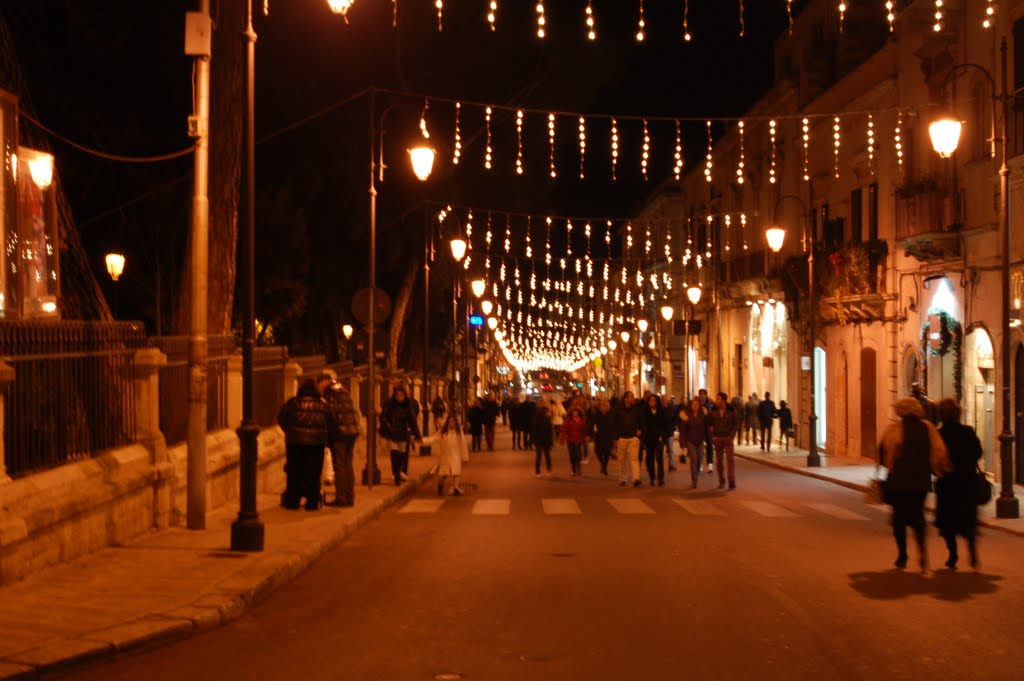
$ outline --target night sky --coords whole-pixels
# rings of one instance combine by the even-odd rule
[[[727,116],[742,113],[771,85],[772,43],[786,28],[785,0],[745,2],[745,37],[740,37],[739,1],[690,0],[689,23],[693,42],[682,41],[683,0],[646,2],[646,41],[635,41],[638,1],[594,2],[598,41],[589,44],[585,37],[583,1],[547,1],[547,39],[537,40],[534,3],[499,0],[497,31],[487,28],[485,0],[445,2],[442,33],[432,0],[398,0],[398,29],[391,27],[392,4],[381,0],[357,0],[346,21],[328,11],[324,0],[271,0],[267,17],[256,0],[258,193],[275,196],[287,187],[291,210],[310,224],[309,247],[339,256],[365,242],[368,117],[367,97],[341,104],[369,86],[439,97],[565,112],[644,116]],[[66,138],[110,153],[147,156],[189,147],[184,123],[191,109],[191,61],[183,53],[184,12],[197,8],[197,2],[117,0],[6,0],[0,8],[10,26],[29,90],[30,107],[43,123]],[[379,95],[379,109],[394,104],[386,123],[385,160],[390,166],[379,196],[379,216],[385,247],[380,263],[384,274],[401,268],[402,248],[388,247],[389,228],[400,238],[406,214],[419,201],[453,201],[478,207],[591,216],[627,216],[672,169],[670,128],[653,126],[654,144],[649,181],[643,182],[638,168],[639,124],[623,124],[619,180],[609,180],[607,127],[588,130],[587,180],[578,180],[575,127],[568,118],[558,120],[558,180],[547,178],[547,124],[542,115],[529,116],[524,131],[525,175],[515,176],[514,114],[499,111],[492,122],[495,170],[483,172],[483,121],[475,107],[463,109],[463,164],[451,167],[452,105],[433,101],[427,118],[441,152],[434,177],[423,187],[407,172],[401,152],[416,133],[422,99]],[[154,164],[127,164],[94,157],[53,139],[58,168],[86,246],[101,272],[101,254],[114,247],[128,251],[129,262],[152,262],[155,253],[180,249],[187,224],[191,157]],[[684,142],[690,166],[705,152],[703,125],[686,127]],[[222,0],[212,0],[215,20]]]

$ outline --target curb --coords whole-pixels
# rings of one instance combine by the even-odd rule
[[[220,593],[206,594],[187,605],[75,637],[56,640],[44,646],[15,653],[0,659],[0,681],[36,681],[56,672],[65,672],[76,666],[99,660],[111,660],[127,652],[138,652],[159,647],[226,624],[240,617],[251,607],[265,600],[277,589],[295,579],[327,552],[421,487],[436,472],[436,464],[409,481],[379,503],[342,524],[318,541],[311,543],[301,551],[276,554],[263,554],[258,561],[227,578]]]
[[[871,490],[868,486],[837,479],[805,469],[797,468],[752,456],[736,453],[735,457],[781,470],[785,470],[793,473],[820,480],[861,492],[867,492]],[[1024,531],[996,524],[982,518],[978,518],[978,525],[1017,536],[1024,537]],[[925,506],[929,512],[934,512],[934,506],[930,504]]]

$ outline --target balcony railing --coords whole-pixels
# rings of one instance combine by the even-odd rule
[[[15,371],[15,378],[6,395],[4,441],[7,472],[13,477],[91,456],[96,452],[131,443],[135,427],[135,408],[132,385],[134,354],[147,344],[144,326],[139,322],[26,321],[0,323],[0,354]]]

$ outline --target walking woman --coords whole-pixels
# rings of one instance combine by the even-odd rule
[[[664,486],[664,449],[662,440],[665,429],[664,418],[664,413],[657,395],[652,394],[647,397],[646,406],[642,413],[641,428],[642,434],[641,438],[644,449],[644,456],[651,486]]]
[[[551,450],[554,440],[554,430],[548,406],[542,403],[537,407],[532,426],[532,441],[536,450],[535,473],[539,479],[541,472],[541,458],[544,457],[548,474],[550,475],[552,470],[551,457]]]
[[[685,456],[689,457],[691,477],[691,488],[696,488],[703,458],[703,449],[707,431],[705,420],[705,410],[697,398],[691,400],[689,408],[679,411],[678,422],[679,439],[681,448],[686,454],[681,454],[681,459]]]
[[[942,476],[952,469],[942,438],[932,423],[926,420],[921,405],[914,398],[902,398],[895,403],[894,408],[899,421],[889,425],[883,433],[879,453],[882,464],[889,472],[884,483],[886,497],[892,508],[892,528],[898,552],[895,566],[900,569],[905,568],[908,560],[906,534],[907,526],[913,530],[918,548],[920,569],[924,572],[929,570],[925,539],[924,501],[931,487],[931,475]]]
[[[956,401],[947,397],[939,402],[937,410],[941,425],[939,432],[946,447],[953,470],[936,482],[937,503],[935,523],[946,543],[948,551],[948,558],[945,564],[949,569],[956,569],[958,559],[957,536],[963,536],[967,542],[971,568],[977,568],[978,562],[976,543],[977,507],[975,500],[976,469],[982,454],[982,447],[974,429],[960,422],[961,410]]]
[[[446,482],[450,475],[452,484],[451,493],[455,496],[462,496],[463,492],[459,485],[461,476],[462,463],[469,460],[469,454],[461,427],[455,414],[449,414],[441,427],[435,434],[423,439],[423,443],[437,446],[439,480],[437,490],[439,496],[444,496],[446,489]]]
[[[611,411],[610,402],[606,399],[601,399],[591,413],[588,423],[588,433],[594,444],[594,450],[600,464],[602,475],[608,476],[608,466],[617,434],[613,415]]]
[[[586,423],[582,411],[574,406],[570,411],[562,426],[560,440],[568,445],[570,460],[571,476],[582,476],[581,466],[583,447],[586,441],[587,430]]]

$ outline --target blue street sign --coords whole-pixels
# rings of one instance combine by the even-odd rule
[[[482,326],[484,322],[483,317],[479,315],[471,315],[470,318],[470,324],[474,326]]]

